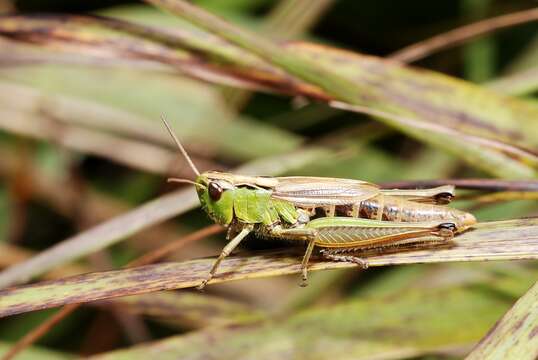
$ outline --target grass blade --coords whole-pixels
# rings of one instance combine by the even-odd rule
[[[346,52],[308,44],[282,47],[235,27],[216,17],[181,0],[172,1],[148,0],[149,2],[162,7],[202,28],[246,49],[308,83],[320,87],[332,98],[370,111],[385,114],[381,117],[388,124],[410,135],[449,151],[498,176],[507,177],[535,177],[538,166],[538,157],[534,149],[538,140],[526,141],[531,151],[523,151],[515,143],[514,133],[507,126],[514,130],[517,124],[521,129],[535,126],[532,121],[521,122],[516,113],[532,119],[538,117],[538,108],[498,97],[493,93],[485,95],[484,90],[462,82],[455,93],[454,100],[461,98],[456,105],[461,110],[465,107],[472,92],[480,92],[494,108],[486,106],[468,108],[464,113],[465,120],[452,109],[453,101],[447,101],[447,97],[437,97],[436,91],[447,93],[446,88],[439,85],[451,83],[451,88],[458,84],[454,78],[446,81],[439,75],[420,77],[417,72],[395,64],[384,63],[378,59],[367,58]],[[461,150],[470,140],[459,141],[453,136],[446,136],[446,130],[481,138],[500,141],[507,146],[503,149],[493,149],[483,144],[472,143]],[[424,92],[417,91],[417,85],[424,86],[431,94],[426,99],[425,104],[419,104]],[[525,132],[517,134],[518,144],[524,144]],[[370,66],[356,67],[357,62],[369,63]],[[525,153],[525,159],[517,159],[521,151]],[[488,108],[488,116],[481,114]],[[407,116],[411,121],[400,121]],[[501,171],[504,165],[510,171]],[[390,89],[386,84],[391,84],[397,81]],[[443,128],[441,133],[433,127]],[[442,104],[449,104],[446,110]]]
[[[44,360],[65,360],[74,359],[77,357],[75,356],[63,353],[51,351],[44,348],[36,347],[30,347],[18,355],[17,360],[33,360],[37,359]],[[10,349],[12,345],[4,342],[0,343],[0,357],[6,355]]]
[[[73,303],[78,303],[157,291],[192,287],[198,285],[206,276],[215,259],[200,259],[177,263],[166,263],[122,270],[93,273],[0,291],[0,316],[4,316]],[[476,228],[455,238],[453,247],[390,253],[368,257],[369,266],[380,266],[401,264],[501,260],[538,259],[538,219],[522,219],[477,224]],[[211,283],[217,283],[235,280],[300,273],[300,255],[291,256],[289,251],[281,251],[270,254],[245,257],[241,256],[229,257],[223,262],[218,276],[213,279]],[[357,266],[353,264],[319,261],[312,263],[311,270],[335,269]]]
[[[253,324],[200,331],[184,335],[174,336],[159,341],[151,342],[127,349],[97,355],[91,359],[146,359],[154,354],[171,359],[210,359],[214,358],[230,360],[239,358],[278,359],[396,359],[419,358],[434,354],[450,354],[456,359],[492,325],[497,316],[508,308],[511,300],[501,296],[485,295],[477,288],[456,287],[451,291],[441,290],[404,292],[397,296],[373,297],[358,297],[330,306],[321,306],[292,314],[277,321],[269,321]]]
[[[118,307],[130,313],[148,316],[156,320],[176,327],[180,329],[191,328],[201,328],[209,326],[220,326],[257,321],[264,318],[264,314],[252,307],[241,303],[202,293],[182,292],[162,292],[124,297],[96,303],[97,306],[107,306]]]
[[[526,102],[501,96],[474,85],[432,72],[420,71],[389,61],[306,43],[280,45],[267,41],[231,25],[214,16],[181,1],[167,2],[151,1],[186,18],[214,34],[164,30],[113,19],[92,17],[69,17],[47,18],[53,30],[63,20],[70,25],[96,25],[142,38],[154,45],[155,41],[165,50],[150,52],[142,43],[137,45],[137,51],[131,57],[168,64],[175,63],[193,76],[202,69],[217,75],[205,80],[221,82],[223,76],[231,76],[249,83],[257,88],[327,100],[340,99],[369,114],[382,114],[376,118],[421,141],[443,149],[474,165],[499,177],[536,178],[538,134],[534,119],[538,116],[538,108]],[[20,32],[28,18],[9,18],[0,30],[7,36],[26,35]],[[109,42],[95,34],[99,40],[93,47],[104,43],[113,56],[121,56]],[[171,52],[169,46],[181,49],[190,60],[173,60],[178,55]],[[130,48],[119,39],[114,38],[119,48]],[[36,18],[34,26],[42,25],[44,19]],[[75,42],[84,43],[84,38],[78,38],[75,31]],[[53,40],[46,37],[41,40],[45,44]],[[194,61],[196,72],[183,67],[192,67]],[[34,41],[38,33],[29,38]]]
[[[496,79],[487,83],[488,88],[500,93],[507,93],[521,95],[531,94],[538,90],[538,67],[534,67],[529,69],[525,70]]]
[[[458,45],[468,40],[502,28],[508,27],[538,20],[538,8],[530,9],[504,15],[476,22],[450,31],[412,45],[396,52],[391,55],[392,58],[399,61],[408,62],[416,61],[442,49]]]
[[[473,350],[466,359],[470,360],[479,359],[536,359],[538,356],[538,282],[523,296],[516,303],[495,325]]]
[[[197,206],[198,202],[195,192],[191,189],[174,191],[155,199],[135,209],[67,239],[23,262],[15,265],[5,270],[0,273],[0,287],[5,287],[20,282],[25,282],[38,275],[48,271],[56,266],[107,247],[142,229],[162,221],[169,219],[178,214],[189,210]]]

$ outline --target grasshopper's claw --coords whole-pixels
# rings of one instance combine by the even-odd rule
[[[308,283],[307,274],[306,274],[303,272],[300,284],[299,285],[300,287],[304,287],[308,286]]]
[[[202,291],[203,291],[205,287],[211,278],[208,278],[204,280],[196,287],[197,290]]]

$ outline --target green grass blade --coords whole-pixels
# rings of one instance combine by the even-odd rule
[[[303,95],[324,99],[336,98],[363,108],[366,113],[376,112],[385,114],[377,119],[413,137],[449,152],[478,167],[500,177],[532,178],[536,176],[538,133],[535,120],[538,115],[538,108],[527,102],[499,95],[477,86],[430,71],[421,71],[382,59],[304,43],[278,45],[234,27],[203,11],[180,1],[164,3],[165,6],[217,35],[183,30],[176,32],[106,18],[70,17],[62,19],[71,25],[96,25],[146,39],[150,44],[164,48],[157,51],[163,63],[174,63],[188,73],[191,65],[196,64],[197,71],[216,71],[219,76],[204,79],[218,82],[225,76],[231,75],[237,80],[243,80],[260,89]],[[7,34],[17,34],[30,18],[7,18],[6,24],[0,30]],[[131,57],[155,59],[155,55],[137,40],[129,39],[135,42],[137,50]],[[115,47],[126,48],[123,38],[114,38],[113,46],[108,44],[106,50],[116,57]],[[173,58],[179,56],[163,45],[181,49],[187,58],[180,61]],[[97,46],[108,38],[94,31]],[[43,19],[34,20],[34,26],[43,25]],[[201,52],[204,63],[195,58]],[[84,43],[74,32],[74,40]],[[42,41],[46,43],[54,40],[45,37]],[[52,25],[60,19],[51,18]],[[412,121],[402,121],[403,117]]]
[[[193,359],[216,358],[228,360],[251,356],[257,359],[352,359],[356,360],[377,359],[402,359],[447,353],[457,354],[467,350],[470,344],[475,342],[510,304],[510,300],[503,297],[486,294],[475,288],[456,288],[446,291],[419,291],[405,292],[395,296],[365,298],[359,297],[330,306],[321,306],[313,309],[300,311],[277,321],[238,327],[205,330],[185,335],[181,335],[123,350],[97,355],[91,359],[145,359],[156,353],[163,358],[186,358]]]
[[[75,359],[76,356],[48,350],[46,348],[34,347],[30,347],[21,352],[17,357],[17,360],[33,360],[37,359],[44,360],[62,360]],[[7,353],[11,349],[13,344],[2,342],[0,344],[0,357]]]
[[[167,263],[146,266],[130,269],[93,273],[0,291],[0,316],[4,316],[72,303],[85,302],[163,290],[193,287],[205,279],[214,259],[200,259],[177,263]],[[369,267],[400,264],[503,260],[538,259],[538,219],[522,219],[517,220],[483,223],[477,225],[476,228],[455,238],[454,246],[446,248],[427,249],[405,252],[398,252],[368,256]],[[217,283],[236,280],[291,274],[300,272],[300,255],[292,256],[287,250],[271,254],[246,257],[242,256],[229,257],[222,263],[217,276],[210,283]],[[357,267],[353,264],[321,261],[312,263],[310,269],[316,270]]]
[[[388,63],[381,65],[379,60],[347,54],[342,51],[333,51],[317,46],[289,46],[284,49],[279,46],[233,26],[216,17],[181,0],[174,1],[148,0],[150,2],[186,19],[196,25],[250,51],[285,70],[290,74],[321,88],[330,96],[348,103],[385,112],[388,124],[422,140],[438,146],[452,142],[451,147],[443,146],[447,150],[461,147],[461,143],[448,137],[432,142],[429,135],[433,132],[434,138],[439,139],[439,134],[431,129],[417,128],[398,121],[399,116],[410,116],[420,123],[429,123],[444,126],[471,135],[514,143],[514,128],[518,125],[524,128],[535,127],[534,121],[521,121],[519,115],[531,119],[538,117],[538,109],[513,100],[499,98],[493,93],[482,93],[483,90],[461,81],[459,88],[455,79],[445,79],[440,75],[420,77],[417,72],[398,65]],[[499,157],[499,151],[482,146],[477,149],[469,148],[459,152],[452,150],[454,154],[466,154],[463,158],[467,160],[472,156],[474,165],[485,164],[484,169],[498,176],[536,177],[536,172],[532,168],[538,168],[538,158],[533,151],[528,152],[527,157],[524,161],[512,160],[512,155]],[[440,86],[450,84],[458,90],[453,99],[438,96],[436,92],[448,93],[447,89]],[[468,100],[472,99],[487,99],[488,105],[478,106]],[[515,135],[519,139],[517,144],[524,144],[525,131]],[[505,164],[511,170],[502,172],[494,170],[499,168],[499,163]],[[454,101],[460,99],[455,106],[461,109],[467,107],[463,113],[451,109]],[[527,141],[531,149],[538,144],[538,139],[531,139]],[[370,63],[369,67],[356,67],[358,61]],[[394,82],[387,77],[393,76],[397,82],[389,88],[385,88]],[[420,102],[426,93],[420,89],[433,93]],[[492,152],[491,156],[484,156],[484,152]],[[475,92],[480,93],[479,97],[470,95]],[[488,109],[488,115],[480,114]],[[356,68],[363,77],[358,77]]]
[[[488,88],[500,93],[506,93],[518,95],[526,95],[538,91],[538,67],[533,67],[528,69],[504,76],[491,81],[486,84]]]
[[[258,321],[264,318],[264,314],[260,311],[241,303],[203,293],[179,292],[158,292],[160,293],[144,294],[124,297],[98,302],[96,306],[119,306],[123,310],[133,314],[148,316],[155,320],[181,329],[190,328],[200,328],[210,326],[220,326]]]
[[[473,350],[466,359],[470,360],[481,359],[536,359],[538,356],[538,282],[522,297],[515,304],[495,325]]]

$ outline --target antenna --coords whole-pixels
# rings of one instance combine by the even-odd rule
[[[206,186],[202,184],[186,179],[176,178],[168,178],[167,181],[170,182],[183,183],[192,184],[199,187],[206,188]]]
[[[174,140],[174,141],[182,154],[195,174],[199,177],[200,173],[184,148],[177,137],[172,130],[170,126],[163,115],[161,115],[161,118],[165,125],[168,131]]]

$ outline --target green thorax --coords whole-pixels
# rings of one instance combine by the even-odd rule
[[[235,217],[239,221],[243,223],[270,225],[282,221],[291,224],[296,223],[298,215],[295,206],[288,202],[271,198],[271,191],[266,189],[256,188],[227,186],[221,182],[224,188],[224,190],[218,200],[212,199],[207,188],[197,188],[197,190],[202,207],[208,214],[212,220],[222,225],[229,225]]]

